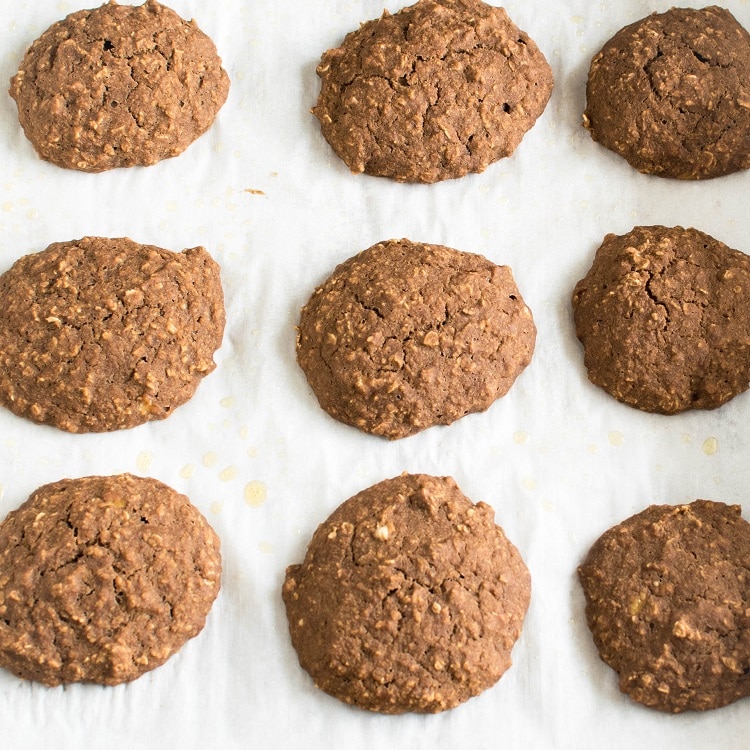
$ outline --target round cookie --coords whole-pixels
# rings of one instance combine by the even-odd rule
[[[586,598],[586,618],[601,658],[618,673],[620,689],[634,700],[655,709],[670,712],[718,708],[750,694],[750,525],[742,519],[740,506],[700,500],[682,506],[654,505],[605,532],[595,543],[577,572]]]
[[[577,335],[584,347],[584,360],[590,380],[622,402],[649,412],[672,414],[691,409],[714,409],[748,388],[750,381],[750,257],[697,230],[679,227],[641,226],[622,236],[606,235],[586,276],[576,285],[572,300]]]
[[[714,6],[701,9],[673,8],[663,13],[655,13],[620,30],[592,60],[587,85],[587,106],[584,116],[584,125],[595,140],[622,156],[640,172],[666,177],[693,180],[717,177],[750,167],[750,36],[728,10]]]
[[[91,682],[110,686],[134,679],[159,666],[201,631],[220,586],[221,564],[218,537],[188,498],[156,480],[127,475],[66,479],[40,487],[0,524],[0,665],[20,677],[53,686],[73,682]]]
[[[178,253],[126,239],[86,237],[79,240],[52,244],[44,251],[22,257],[0,277],[0,403],[18,415],[71,432],[100,432],[132,427],[147,421],[166,417],[192,396],[201,379],[215,368],[212,356],[221,343],[225,319],[219,267],[201,246]]]
[[[10,93],[17,103],[20,125],[41,158],[62,167],[91,172],[138,165],[146,166],[179,154],[210,127],[228,95],[229,80],[213,43],[192,21],[186,22],[173,11],[153,0],[137,7],[109,2],[96,9],[74,12],[45,31],[29,48],[17,73],[11,80]]]
[[[487,409],[494,401],[505,394],[531,359],[537,333],[531,313],[523,301],[508,267],[498,266],[483,257],[441,246],[417,243],[404,239],[378,243],[338,266],[328,280],[316,290],[301,313],[297,342],[297,359],[323,409],[338,420],[373,434],[396,440],[437,424],[448,424],[469,413]]]
[[[352,172],[388,177],[403,182],[431,183],[483,171],[488,165],[511,154],[545,108],[553,87],[552,70],[536,44],[513,24],[504,10],[477,0],[422,0],[391,16],[388,12],[347,35],[340,47],[325,52],[317,69],[322,88],[313,114],[319,119],[324,137]]]
[[[378,483],[347,500],[315,531],[302,564],[288,567],[283,592],[292,643],[302,665],[320,689],[351,705],[384,713],[423,712],[434,713],[451,708],[492,686],[511,665],[511,649],[519,637],[530,597],[530,575],[517,550],[493,521],[493,510],[483,503],[474,504],[463,495],[452,478],[406,474]]]

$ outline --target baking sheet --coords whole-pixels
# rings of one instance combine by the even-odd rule
[[[424,187],[351,174],[326,145],[309,110],[317,96],[316,61],[360,22],[381,14],[383,1],[171,0],[169,5],[213,37],[232,80],[230,95],[213,128],[181,156],[151,167],[92,175],[69,172],[40,161],[18,127],[13,100],[0,96],[0,272],[21,255],[88,234],[127,237],[176,250],[203,244],[221,264],[229,321],[216,371],[201,384],[193,400],[163,421],[108,435],[70,435],[29,423],[0,409],[0,518],[23,501],[38,485],[67,476],[129,472],[156,477],[188,495],[222,537],[224,586],[203,632],[165,665],[130,684],[113,688],[79,685],[51,690],[0,672],[0,710],[4,748],[31,748],[242,747],[473,748],[738,748],[747,745],[748,700],[707,714],[663,715],[638,706],[618,692],[614,673],[598,659],[583,618],[583,599],[575,578],[576,566],[600,532],[653,502],[679,503],[701,497],[746,505],[750,480],[750,396],[742,396],[716,411],[663,418],[624,407],[588,383],[572,324],[569,296],[606,232],[624,233],[638,223],[694,226],[737,248],[750,252],[749,173],[692,185],[643,176],[591,140],[580,124],[589,59],[618,28],[672,2],[509,1],[504,5],[515,22],[535,39],[553,67],[556,83],[551,102],[513,157],[463,179]],[[366,486],[404,471],[453,475],[467,496],[493,505],[497,521],[520,549],[533,575],[533,598],[522,636],[513,653],[514,665],[495,687],[458,708],[437,716],[384,717],[349,708],[315,689],[289,644],[280,592],[286,565],[300,561],[313,530],[340,502]],[[397,237],[444,244],[510,265],[540,330],[534,360],[509,393],[488,411],[392,444],[335,422],[320,410],[293,358],[298,310],[338,262],[380,240]],[[92,1],[9,2],[0,21],[0,82],[14,75],[27,45],[54,21]],[[750,2],[723,3],[750,29]]]

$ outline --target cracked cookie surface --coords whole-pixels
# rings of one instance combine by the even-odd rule
[[[586,276],[576,284],[572,300],[577,335],[584,348],[584,361],[590,380],[620,401],[645,411],[672,414],[690,409],[714,409],[748,388],[750,376],[750,257],[697,230],[678,227],[637,227],[623,236],[606,235]]]
[[[219,268],[203,247],[197,247],[178,253],[125,239],[88,237],[74,241],[51,244],[45,251],[21,257],[0,279],[0,403],[18,415],[71,432],[100,432],[132,427],[150,420],[166,418],[173,410],[191,398],[201,379],[215,369],[213,355],[222,342],[225,316]]]
[[[531,359],[537,334],[532,315],[520,294],[508,266],[498,266],[482,256],[404,239],[381,242],[340,264],[326,282],[317,289],[301,312],[297,342],[297,359],[322,408],[334,418],[370,433],[393,439],[403,438],[437,424],[448,424],[471,412],[483,411],[506,393]]]
[[[551,69],[537,45],[511,22],[505,11],[476,0],[423,0],[391,16],[388,12],[347,35],[340,47],[325,52],[317,69],[322,88],[313,114],[319,119],[324,137],[352,172],[388,177],[399,181],[430,183],[483,171],[488,165],[511,154],[545,108],[554,84]]]
[[[654,505],[607,531],[595,542],[578,572],[586,599],[586,618],[602,660],[618,672],[620,689],[634,700],[655,709],[670,712],[718,708],[750,694],[750,525],[742,519],[740,506],[700,500],[682,506]]]
[[[530,576],[521,556],[493,519],[494,511],[484,503],[473,504],[450,477],[405,474],[367,488],[342,504],[315,532],[302,564],[288,567],[283,592],[292,643],[302,665],[320,689],[349,704],[381,713],[425,712],[434,713],[451,708],[492,686],[511,665],[511,650],[520,634],[530,596]]]
[[[587,106],[584,116],[584,125],[596,141],[624,157],[633,167],[644,173],[689,180],[713,178],[750,167],[750,36],[728,10],[714,6],[701,9],[674,8],[664,13],[651,15],[620,30],[592,60],[587,85]]]
[[[79,11],[52,25],[27,51],[17,74],[11,79],[10,94],[16,100],[21,126],[41,158],[63,167],[94,173],[123,166],[149,165],[179,154],[210,127],[228,95],[229,80],[213,43],[192,21],[188,22],[154,0],[149,0],[141,6],[128,6],[110,2],[96,9]]]
[[[132,680],[159,666],[204,628],[205,619],[220,588],[221,562],[218,537],[189,499],[157,480],[126,475],[69,479],[42,486],[0,524],[0,665],[20,677],[53,686],[73,682],[91,682],[110,685]]]

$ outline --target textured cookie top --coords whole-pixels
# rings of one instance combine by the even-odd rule
[[[113,0],[97,9],[77,11],[51,26],[29,48],[17,74],[11,79],[10,94],[17,102],[20,124],[41,158],[63,167],[92,172],[137,165],[148,165],[180,153],[210,127],[227,96],[230,82],[212,41],[192,22],[183,21],[174,11],[151,0],[140,6],[118,5]]]
[[[319,119],[324,137],[353,172],[390,177],[399,181],[430,183],[484,170],[489,164],[511,154],[545,108],[554,84],[551,69],[535,43],[512,23],[504,10],[476,0],[423,0],[392,15],[387,13],[347,35],[341,46],[325,53],[317,70],[322,86],[314,114]]]
[[[221,562],[217,536],[188,498],[156,480],[126,475],[67,479],[41,487],[0,524],[0,664],[22,678],[53,685],[82,681],[111,685],[132,680],[163,663],[188,640],[200,632],[220,586]]]
[[[709,7],[701,9],[673,8],[664,13],[651,15],[620,30],[592,60],[587,87],[587,106],[583,122],[594,139],[620,155],[640,172],[681,179],[702,179],[716,177],[750,167],[750,36],[726,8]]]
[[[740,517],[741,507],[700,500],[684,506],[652,506],[604,533],[593,546],[578,573],[586,598],[586,617],[601,658],[619,673],[620,689],[635,700],[652,708],[672,712],[718,708],[750,694],[750,525]]]
[[[573,302],[576,332],[584,347],[585,363],[590,380],[622,402],[646,411],[671,414],[690,409],[714,409],[748,388],[750,381],[750,258],[697,230],[677,227],[636,227],[624,236],[607,235],[597,252],[590,271],[575,287]]]
[[[20,258],[0,279],[0,402],[18,415],[72,432],[100,432],[132,427],[147,421],[164,418],[192,396],[200,380],[214,369],[213,354],[221,344],[225,319],[219,267],[201,246],[178,253],[125,239],[87,237],[80,240],[51,244],[46,250]]]
[[[519,374],[530,362],[537,333],[530,310],[524,303],[508,267],[495,265],[484,257],[441,246],[413,242],[403,239],[379,243],[342,263],[302,309],[297,342],[297,358],[322,407],[334,418],[370,433],[394,439],[408,436],[435,424],[448,424],[470,412],[482,411],[507,392]]]
[[[314,533],[303,564],[288,567],[283,591],[292,642],[303,668],[308,671],[319,688],[343,701],[365,709],[386,713],[437,712],[453,707],[493,685],[511,665],[510,652],[521,631],[530,596],[530,576],[518,552],[493,520],[493,510],[483,502],[475,505],[464,496],[451,478],[420,475],[404,475],[375,485],[347,500]]]

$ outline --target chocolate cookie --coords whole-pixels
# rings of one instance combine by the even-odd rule
[[[0,665],[20,677],[52,686],[76,681],[112,685],[131,680],[159,666],[201,631],[220,586],[221,564],[218,537],[188,498],[158,481],[127,475],[66,479],[40,487],[0,524]]]
[[[750,381],[750,257],[697,230],[653,226],[635,228],[624,236],[606,235],[586,276],[576,286],[572,298],[577,336],[583,344],[589,379],[620,401],[645,411],[672,414],[689,409],[714,409],[748,388]]]
[[[50,27],[29,48],[17,74],[11,79],[10,94],[17,102],[20,124],[40,157],[59,166],[90,172],[154,163],[179,154],[210,127],[228,95],[229,80],[213,43],[193,22],[186,22],[170,9],[153,0],[148,0],[141,6],[119,5],[112,0],[99,8],[75,12]]]
[[[425,712],[434,713],[451,708],[492,686],[511,665],[510,652],[520,633],[530,597],[530,575],[519,554],[493,520],[493,510],[485,503],[472,504],[451,478],[408,474],[378,483],[346,501],[314,533],[303,564],[288,567],[283,592],[292,643],[302,665],[320,689],[349,704],[381,713]]]
[[[504,10],[477,0],[422,0],[391,16],[388,12],[347,35],[340,47],[325,52],[317,69],[322,88],[313,114],[319,119],[324,137],[352,172],[388,177],[405,182],[431,183],[483,171],[488,165],[511,154],[545,108],[553,87],[552,71],[537,45],[511,22]]]
[[[620,30],[592,60],[587,85],[587,107],[583,123],[595,140],[622,156],[640,172],[688,180],[712,178],[750,167],[750,36],[728,10],[716,6],[701,9],[673,8],[664,13],[651,15]]]
[[[682,506],[652,506],[604,533],[591,549],[578,574],[586,597],[586,618],[601,658],[618,673],[620,689],[634,700],[655,709],[672,712],[718,708],[750,694],[750,525],[742,519],[740,506],[700,500]]]
[[[72,432],[97,432],[128,428],[150,420],[163,419],[192,396],[201,379],[215,368],[212,356],[221,343],[225,319],[219,267],[201,246],[178,253],[126,239],[87,237],[80,240],[53,244],[41,252],[23,257],[0,277],[0,403],[18,415]]]
[[[396,440],[437,424],[448,424],[469,413],[487,409],[495,400],[504,395],[531,359],[537,333],[531,313],[523,301],[508,267],[495,265],[486,258],[442,246],[416,243],[403,239],[378,243],[340,265],[323,285],[316,290],[301,313],[297,343],[297,359],[323,409],[338,420],[373,434]]]

